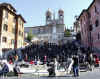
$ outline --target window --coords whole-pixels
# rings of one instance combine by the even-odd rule
[[[51,17],[49,16],[45,17],[48,19]]]
[[[38,28],[38,33],[40,33],[40,28]]]
[[[85,28],[85,33],[86,35],[87,31]]]
[[[63,19],[63,15],[60,15],[60,18]]]
[[[8,25],[6,24],[4,24],[3,30],[6,31],[8,30]]]
[[[81,32],[83,36],[83,29]]]
[[[12,39],[11,42],[11,44],[14,44],[14,39]]]
[[[22,33],[22,38],[23,36],[23,31]]]
[[[88,17],[91,18],[91,15],[88,11]]]
[[[97,13],[97,9],[95,5],[95,13]]]
[[[89,26],[89,31],[92,31],[93,29],[92,25]]]
[[[15,28],[12,28],[12,33],[15,34]]]
[[[83,17],[84,19],[85,22],[85,16]]]
[[[22,29],[23,27],[23,22],[22,24]]]
[[[21,31],[19,31],[19,35],[21,36]]]
[[[40,28],[40,33],[43,33],[44,29],[43,31],[43,28]]]
[[[1,39],[3,40],[1,41],[6,43],[7,42],[7,38],[5,37],[4,37]]]
[[[20,19],[20,25],[22,25],[22,21]]]
[[[100,34],[98,32],[98,41],[100,38]]]
[[[14,16],[13,21],[15,24],[16,22],[16,18]]]
[[[22,22],[20,18],[18,21],[18,22],[21,27]]]
[[[98,27],[99,25],[99,21],[97,19],[95,22],[95,26]]]
[[[5,18],[9,19],[8,18],[8,11],[5,11]]]

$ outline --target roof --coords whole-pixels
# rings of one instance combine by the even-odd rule
[[[90,5],[87,10],[88,11],[94,3],[96,1],[94,0],[93,1]]]
[[[87,11],[87,9],[83,9],[80,15],[77,20],[81,19],[80,18],[83,14],[83,13]]]
[[[83,9],[83,10],[78,18],[78,21],[80,19],[81,15],[83,15],[84,12],[88,12],[88,11],[94,3],[96,1],[94,0],[93,1],[89,6],[87,9]]]
[[[16,15],[21,18],[24,22],[25,24],[26,22],[24,18],[23,18],[21,14]]]
[[[19,14],[18,15],[16,14],[16,9],[12,5],[8,3],[2,3],[0,4],[0,7],[6,8],[8,11],[17,16],[22,18],[21,19],[24,21],[24,23],[26,23],[26,21],[24,19],[21,14]],[[13,11],[9,10],[7,6],[9,5],[13,9]],[[14,11],[14,12],[13,12]]]
[[[12,14],[16,16],[17,14],[14,12],[10,10],[6,7],[5,6],[3,7],[0,6],[0,9],[5,9]]]
[[[64,13],[64,10],[63,9],[58,9],[60,10],[57,12],[61,13],[59,12]]]
[[[34,28],[41,27],[45,27],[45,25],[43,26],[39,26],[27,27],[23,27],[26,28]]]
[[[7,3],[1,3],[0,6],[2,6],[3,8],[3,6],[7,7],[9,5],[14,11],[15,13],[16,11],[16,10],[11,4]]]

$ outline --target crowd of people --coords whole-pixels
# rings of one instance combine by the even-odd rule
[[[69,43],[61,45],[58,45],[54,43],[44,43],[43,45],[37,44],[33,44],[24,48],[23,50],[22,48],[22,58],[26,61],[36,60],[41,59],[39,60],[44,61],[45,60],[45,56],[46,57],[46,61],[52,61],[53,58],[57,58],[59,60],[57,61],[62,61],[66,60],[66,57],[70,56],[72,54],[77,52],[77,48],[73,45],[70,43],[69,45]]]
[[[99,60],[97,56],[92,54],[94,53],[88,50],[89,49],[85,50],[84,48],[81,48],[74,43],[73,42],[69,42],[65,44],[58,45],[54,43],[48,43],[40,44],[36,44],[32,43],[31,45],[24,47],[26,48],[21,49],[21,60],[23,60],[27,62],[36,61],[40,60],[41,62],[46,63],[54,62],[55,57],[58,63],[60,63],[61,66],[65,66],[66,69],[67,64],[63,64],[63,62],[69,63],[68,62],[68,58],[72,58],[73,62],[72,66],[73,70],[74,76],[79,76],[79,68],[81,65],[79,64],[83,64],[87,65],[87,68],[92,71],[93,67],[93,66],[98,67],[99,65]],[[16,52],[12,54],[14,55],[9,55],[8,57],[10,62],[11,61],[19,61],[19,57],[18,56],[20,55],[17,55],[17,51],[14,51]],[[70,68],[69,70],[71,70]]]
[[[65,69],[67,65],[66,64],[64,65],[63,62],[67,62],[66,63],[68,62],[68,58],[72,58],[73,62],[74,61],[72,66],[73,68],[74,77],[75,76],[79,76],[79,68],[81,65],[79,64],[85,64],[88,70],[92,71],[94,65],[95,66],[99,66],[99,60],[97,56],[95,55],[94,57],[93,52],[92,52],[87,49],[86,51],[84,48],[80,48],[73,43],[71,42],[72,43],[68,43],[60,45],[59,45],[52,43],[46,43],[42,45],[38,44],[40,45],[36,44],[33,44],[29,46],[22,50],[23,54],[23,59],[26,61],[36,60],[40,59],[40,61],[44,62],[44,61],[48,62],[52,62],[53,58],[56,58],[58,63],[60,63],[61,66],[66,66],[65,67]],[[46,56],[46,60],[45,58]]]

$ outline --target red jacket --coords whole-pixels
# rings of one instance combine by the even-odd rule
[[[96,64],[99,64],[99,60],[100,59],[96,58]]]

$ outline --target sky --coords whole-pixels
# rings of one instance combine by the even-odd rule
[[[79,16],[83,9],[87,9],[92,2],[94,0],[0,0],[0,3],[5,2],[12,4],[13,7],[17,10],[17,14],[21,14],[23,16],[27,23],[23,26],[27,27],[31,27],[36,26],[45,25],[45,14],[49,7],[51,10],[51,11],[55,13],[57,19],[58,10],[61,9],[65,10],[64,11],[64,22],[67,28],[68,26],[68,28],[72,27],[75,20],[75,15]]]

